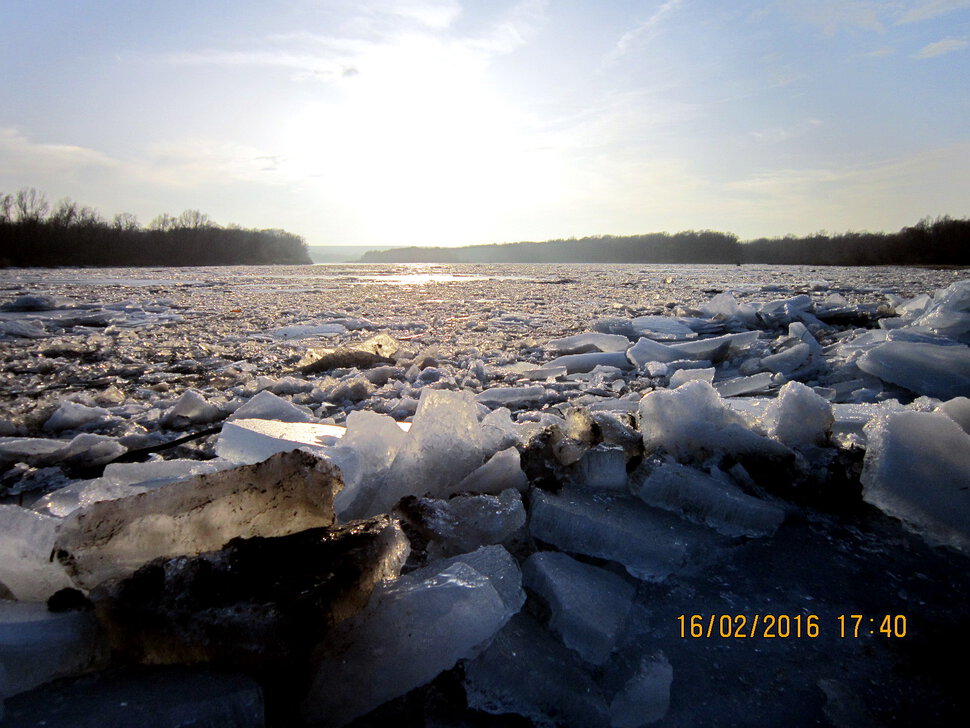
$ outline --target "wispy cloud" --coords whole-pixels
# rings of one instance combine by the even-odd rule
[[[912,23],[926,20],[946,14],[953,11],[970,7],[970,0],[922,0],[918,2],[908,4],[912,6],[902,12],[897,21],[900,24]]]
[[[35,142],[15,128],[0,128],[0,168],[10,175],[30,173],[49,174],[65,173],[84,168],[113,168],[121,165],[118,161],[96,150],[69,144]]]
[[[917,59],[928,59],[963,50],[970,46],[970,41],[964,38],[946,38],[941,40],[927,45],[917,52],[913,57]]]
[[[883,33],[885,27],[879,16],[886,10],[886,4],[869,0],[778,0],[775,6],[803,21],[818,27],[827,35],[833,35],[843,28],[855,28]]]
[[[682,4],[684,0],[665,0],[649,17],[621,36],[606,59],[607,64],[611,62],[630,51],[634,47],[648,40],[665,19]]]

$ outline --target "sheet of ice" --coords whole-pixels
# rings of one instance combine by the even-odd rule
[[[540,386],[530,387],[491,387],[475,395],[475,401],[490,407],[521,407],[538,403],[547,395],[546,390]]]
[[[784,519],[784,512],[781,508],[746,494],[736,487],[693,468],[673,463],[663,463],[652,470],[639,487],[638,495],[647,504],[679,514],[693,522],[706,525],[726,536],[764,537],[774,534]]]
[[[970,435],[943,413],[903,410],[874,419],[867,427],[868,443],[861,480],[863,487],[863,499],[924,534],[930,542],[947,544],[970,554]]]
[[[664,654],[661,652],[642,659],[638,670],[615,696],[610,704],[611,728],[634,728],[659,721],[667,714],[670,702],[670,689],[673,678],[673,669]]]
[[[0,582],[19,600],[45,600],[59,589],[72,586],[71,582],[60,563],[51,562],[51,555],[57,535],[60,519],[14,505],[0,505]]]
[[[458,660],[475,656],[480,648],[508,621],[512,613],[490,578],[463,561],[454,561],[433,572],[413,573],[377,587],[368,605],[362,612],[339,625],[323,646],[325,652],[317,667],[308,696],[303,706],[304,717],[313,725],[340,727],[391,699],[430,681],[442,671],[451,668]]]
[[[276,339],[294,340],[325,336],[331,336],[345,334],[348,329],[343,325],[339,323],[329,323],[325,324],[297,324],[273,329],[268,333]]]
[[[742,417],[725,403],[710,384],[704,381],[689,382],[674,390],[655,390],[644,395],[639,404],[640,426],[645,450],[650,453],[661,448],[680,460],[702,459],[713,453],[758,454],[769,456],[785,456],[790,451],[779,443],[751,431]]]
[[[511,488],[523,492],[527,490],[529,486],[528,479],[521,467],[521,457],[516,447],[509,447],[496,453],[485,462],[448,490],[448,494],[468,492],[486,494],[499,494]]]
[[[773,384],[773,375],[767,371],[755,375],[738,377],[714,383],[715,390],[722,397],[733,397],[741,395],[762,393],[768,391]]]
[[[759,340],[760,331],[748,331],[689,341],[669,344],[669,348],[678,354],[676,358],[687,358],[709,360],[716,362],[737,354],[749,348]]]
[[[646,337],[641,337],[634,345],[627,350],[627,357],[635,366],[640,367],[646,366],[650,362],[672,362],[684,356],[669,346]]]
[[[671,341],[682,341],[697,338],[697,333],[687,325],[674,318],[666,316],[640,316],[632,319],[631,325],[635,336],[646,337],[656,340]]]
[[[552,379],[557,379],[564,376],[568,373],[567,367],[561,366],[545,366],[538,368],[531,368],[523,371],[522,375],[526,378],[534,381],[538,381]]]
[[[970,395],[970,347],[965,345],[945,346],[898,341],[888,341],[868,351],[857,360],[860,369],[885,381],[896,384],[916,393],[944,399]]]
[[[625,336],[614,334],[608,334],[596,332],[587,332],[563,338],[553,339],[546,344],[546,348],[561,354],[574,354],[598,351],[604,352],[617,351],[625,351],[629,345],[629,339]]]
[[[785,384],[779,392],[777,397],[768,407],[763,420],[763,426],[768,434],[789,446],[797,448],[809,445],[823,445],[831,432],[835,420],[831,404],[807,386],[799,382],[792,381]]]
[[[69,440],[23,437],[0,437],[0,463],[26,462],[32,464],[48,461],[50,456],[62,449],[68,444]]]
[[[220,458],[240,464],[251,464],[260,462],[274,454],[296,449],[303,449],[320,454],[324,453],[326,447],[334,445],[345,433],[345,428],[341,426],[304,422],[286,422],[267,419],[238,419],[224,423],[214,450]]]
[[[52,459],[59,464],[71,467],[83,467],[110,463],[128,450],[114,438],[107,436],[88,433],[83,433],[75,437],[62,449],[53,454]]]
[[[687,528],[681,529],[677,519],[651,508],[632,498],[596,496],[572,491],[555,495],[542,491],[535,491],[531,503],[529,529],[533,537],[565,551],[621,562],[631,575],[647,581],[660,581],[679,567],[687,556],[686,535],[692,532]]]
[[[522,587],[522,577],[520,568],[515,558],[501,545],[489,545],[458,555],[437,560],[422,568],[411,572],[408,576],[414,579],[423,579],[432,578],[443,570],[460,563],[470,566],[480,574],[487,578],[500,597],[509,616],[519,611],[525,602],[526,597]]]
[[[264,390],[255,395],[239,408],[229,417],[229,421],[240,419],[259,419],[276,420],[284,422],[315,422],[316,418],[311,413],[272,393],[268,390]]]
[[[580,562],[563,553],[546,551],[533,554],[523,563],[523,585],[538,594],[551,610],[549,629],[560,635],[565,645],[575,650],[589,663],[600,666],[608,659],[627,620],[636,590],[632,583],[606,570]]]
[[[761,368],[772,372],[791,376],[810,363],[811,351],[809,344],[801,342],[788,346],[775,353],[760,359]]]
[[[791,323],[793,321],[804,321],[804,315],[812,309],[812,298],[806,294],[800,294],[790,298],[774,300],[761,305],[758,309],[757,314],[759,319],[769,326],[779,326]]]
[[[586,373],[601,365],[615,367],[623,370],[633,368],[625,352],[591,352],[589,353],[564,355],[556,358],[544,365],[545,368],[565,367],[568,374],[581,373]]]
[[[715,370],[712,366],[707,368],[689,369],[679,369],[672,374],[669,379],[668,385],[671,389],[676,388],[688,382],[697,380],[706,382],[710,384],[714,382]]]
[[[105,656],[93,614],[87,611],[49,612],[44,602],[14,602],[0,600],[0,700],[12,696],[58,677],[78,674],[99,664]]]
[[[333,498],[343,485],[338,469],[327,461],[299,451],[277,454],[264,462],[201,476],[126,498],[101,502],[76,510],[64,519],[53,547],[56,555],[77,585],[87,590],[108,579],[127,576],[153,558],[182,555],[217,549],[233,537],[276,536],[335,523]]]
[[[498,715],[513,713],[527,717],[536,728],[606,728],[610,723],[606,702],[599,689],[587,674],[575,653],[563,646],[556,638],[530,617],[517,615],[497,634],[491,644],[479,657],[466,663],[464,684],[469,707]]]

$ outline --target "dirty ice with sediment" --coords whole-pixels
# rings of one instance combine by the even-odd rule
[[[970,535],[970,281],[961,270],[742,266],[345,266],[282,268],[0,270],[0,690],[5,725],[181,725],[187,710],[203,725],[386,725],[607,726],[956,724],[967,708],[966,693],[940,657],[967,642]],[[740,634],[731,626],[756,615],[784,615],[786,635]]]

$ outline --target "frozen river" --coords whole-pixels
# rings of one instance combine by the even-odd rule
[[[970,278],[964,270],[739,266],[579,265],[340,265],[290,267],[0,270],[0,588],[19,603],[42,601],[63,585],[77,587],[103,607],[105,588],[153,557],[212,553],[227,540],[176,540],[169,549],[139,539],[138,508],[164,508],[164,518],[182,519],[177,490],[297,447],[338,465],[345,485],[332,502],[336,523],[364,522],[396,533],[382,569],[399,577],[380,582],[366,607],[342,624],[293,683],[311,685],[309,696],[288,696],[298,708],[280,707],[279,686],[256,669],[271,714],[325,725],[572,725],[632,728],[641,725],[951,725],[967,710],[965,690],[943,664],[970,644],[965,596],[970,585]],[[58,627],[13,650],[10,636],[28,622],[15,602],[0,602],[0,691],[12,720],[50,719],[32,686],[95,666],[100,643]],[[120,522],[114,545],[85,535],[85,521]],[[70,638],[92,651],[90,664],[50,657]],[[219,534],[280,537],[308,526],[241,533],[222,522]],[[213,662],[236,664],[240,655],[215,640]],[[175,625],[172,640],[214,639]]]

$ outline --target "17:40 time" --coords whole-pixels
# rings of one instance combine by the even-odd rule
[[[848,615],[839,615],[837,619],[839,623],[840,637],[858,638],[862,635],[874,635],[878,634],[888,637],[901,638],[906,636],[907,622],[905,615],[884,615],[880,617],[869,617],[859,614],[852,614]]]

